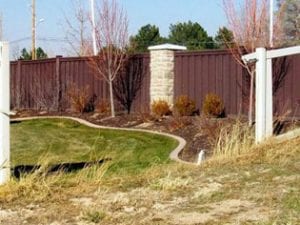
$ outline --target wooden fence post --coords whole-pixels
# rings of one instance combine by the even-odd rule
[[[14,96],[17,109],[21,109],[22,103],[22,96],[21,79],[21,74],[22,60],[18,60],[17,63],[16,76],[16,80],[14,85],[15,91],[15,96]]]
[[[61,80],[60,63],[60,58],[62,58],[62,56],[56,56],[56,107],[58,112],[60,112],[62,108],[62,104],[61,106],[62,100],[62,95]]]

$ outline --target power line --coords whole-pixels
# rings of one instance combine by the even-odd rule
[[[29,40],[32,38],[30,37],[26,37],[18,39],[17,39],[9,42],[12,44],[14,44],[24,41]]]
[[[67,39],[61,38],[49,37],[47,38],[44,37],[40,38],[35,38],[40,41],[53,42],[63,42],[67,43],[68,41]],[[31,37],[25,37],[23,38],[17,39],[10,42],[11,44],[15,44],[21,42],[26,41],[31,39]]]

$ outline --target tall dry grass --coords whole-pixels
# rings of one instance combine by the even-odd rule
[[[215,143],[213,150],[213,156],[203,165],[209,167],[213,166],[229,164],[236,165],[244,165],[254,163],[274,163],[283,165],[287,165],[299,155],[300,151],[299,143],[300,139],[298,138],[280,143],[274,137],[270,138],[264,142],[259,144],[255,144],[255,137],[254,128],[249,126],[245,123],[241,122],[237,120],[234,125],[224,127],[220,130],[219,135]]]
[[[36,165],[40,165],[40,168],[31,172],[21,174],[20,178],[11,177],[8,183],[0,187],[0,202],[11,202],[18,199],[22,199],[23,202],[29,201],[32,202],[39,202],[51,199],[58,195],[62,193],[66,193],[69,191],[76,191],[75,188],[81,189],[82,185],[86,187],[91,186],[96,187],[100,185],[110,165],[110,162],[106,162],[100,165],[97,164],[93,165],[89,165],[77,171],[68,173],[62,169],[55,172],[51,171],[51,160],[47,159],[47,157],[43,157]]]
[[[254,145],[255,141],[253,128],[249,127],[247,124],[243,123],[238,120],[234,125],[224,127],[220,131],[219,137],[217,139],[215,146],[213,150],[213,156],[216,157],[226,157],[224,158],[237,156],[247,152],[251,151]]]

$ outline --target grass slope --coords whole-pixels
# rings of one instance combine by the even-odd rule
[[[137,224],[148,225],[194,225],[198,224],[213,225],[229,224],[236,225],[296,225],[300,224],[300,137],[280,144],[272,141],[259,145],[253,146],[247,150],[235,155],[225,154],[208,160],[201,166],[184,165],[173,163],[151,165],[137,174],[129,173],[115,173],[111,176],[102,177],[99,182],[95,182],[99,176],[87,176],[84,172],[72,180],[64,174],[49,176],[30,176],[18,181],[11,181],[7,185],[0,187],[0,224],[6,224],[17,225],[25,223],[34,225],[43,224],[63,224],[67,225],[80,224],[97,224],[112,225],[116,224],[133,225]],[[53,120],[43,122],[52,124]],[[240,145],[236,147],[242,148],[244,146]],[[164,161],[162,156],[160,162]]]
[[[38,119],[34,120],[26,121],[11,124],[11,151],[12,165],[22,165],[35,164],[47,157],[48,163],[63,163],[93,161],[105,158],[113,158],[113,170],[119,170],[124,169],[132,171],[138,171],[147,167],[155,163],[163,163],[167,162],[170,151],[176,147],[177,141],[163,136],[145,133],[90,128],[74,121],[63,119]]]

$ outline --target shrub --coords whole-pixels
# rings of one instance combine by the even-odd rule
[[[204,115],[218,118],[226,116],[225,115],[225,111],[223,102],[219,96],[215,94],[209,93],[211,94],[207,94],[203,103],[203,107],[202,108]]]
[[[89,91],[89,86],[87,86],[80,88],[73,84],[71,84],[69,90],[68,88],[67,94],[70,99],[71,108],[76,112],[80,112],[81,113],[85,112],[85,110],[87,106],[90,102]]]
[[[153,101],[153,103],[151,105],[151,110],[154,115],[155,116],[157,117],[161,117],[165,115],[169,115],[171,112],[169,104],[164,100],[156,100],[158,101]]]
[[[110,104],[109,100],[105,99],[103,99],[99,101],[96,108],[97,112],[102,113],[100,114],[105,114],[105,115],[110,113],[111,107],[110,109]]]
[[[187,97],[189,96],[183,95],[177,98],[174,105],[174,109],[176,113],[181,116],[189,116],[193,115],[193,114],[196,110],[196,108],[195,101],[192,100]]]

